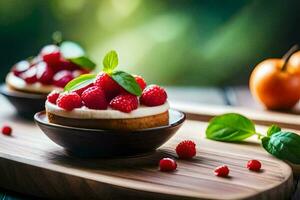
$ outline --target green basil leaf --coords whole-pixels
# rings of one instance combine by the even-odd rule
[[[142,92],[141,88],[140,87],[133,76],[125,72],[121,71],[116,71],[111,74],[112,79],[114,80],[127,91],[132,94],[137,95],[135,96],[140,96]]]
[[[104,65],[103,71],[109,74],[113,72],[113,70],[117,67],[118,63],[118,56],[116,52],[117,51],[110,51],[110,52],[106,54],[103,60],[103,67]]]
[[[84,51],[82,47],[76,43],[69,41],[63,41],[60,46],[60,50],[64,58],[76,64],[82,68],[85,69],[92,70],[95,68],[96,64],[86,56]]]
[[[90,70],[93,70],[96,66],[96,64],[88,58],[86,56],[82,56],[80,57],[67,59],[73,63],[77,64],[78,65],[82,68]]]
[[[279,126],[275,125],[271,125],[268,129],[267,132],[267,136],[271,136],[273,134],[281,131],[281,128]]]
[[[300,164],[300,136],[297,134],[291,132],[287,132],[281,131],[271,135],[271,137],[264,137],[262,140],[262,145],[267,152],[280,159],[289,161],[290,162],[296,164]]]
[[[60,46],[60,50],[62,54],[65,59],[69,59],[81,57],[85,55],[85,53],[82,47],[76,43],[69,41],[63,41]]]
[[[75,91],[84,87],[94,82],[94,81],[96,77],[96,75],[94,74],[85,74],[83,75],[82,75],[72,80],[65,86],[64,91],[70,91],[68,92]]]
[[[255,127],[252,121],[245,117],[239,114],[235,113],[229,113],[227,114],[226,114],[215,117],[210,121],[208,126],[206,130],[206,136],[207,138],[220,141],[235,142],[241,141],[255,134]]]

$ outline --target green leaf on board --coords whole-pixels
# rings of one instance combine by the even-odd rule
[[[271,125],[268,129],[267,132],[267,136],[271,136],[271,135],[280,131],[281,131],[281,128],[279,126],[275,125]]]
[[[209,124],[206,130],[206,137],[210,139],[221,141],[232,142],[236,142],[241,141],[255,134],[255,127],[253,122],[247,118],[239,114],[235,113],[230,113],[222,115],[213,118],[209,123]]]
[[[280,159],[289,161],[290,162],[296,164],[300,164],[300,137],[298,134],[290,132],[279,131],[279,132],[274,133],[269,137],[264,137],[262,140],[262,145],[265,150],[274,156]]]

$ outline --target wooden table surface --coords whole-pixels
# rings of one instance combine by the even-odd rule
[[[186,102],[216,105],[224,105],[239,106],[251,108],[260,109],[260,107],[252,98],[247,87],[239,87],[219,88],[215,88],[183,87],[167,87],[168,92],[170,100],[177,101],[182,101]],[[28,196],[10,191],[5,190],[0,188],[0,199],[34,199],[36,197]],[[294,194],[292,198],[293,200],[300,199],[300,192],[299,177],[294,177],[294,182],[295,190]],[[6,106],[7,102],[0,96],[0,106]],[[7,107],[9,108],[4,109],[9,111],[7,112],[11,112],[11,108]],[[15,120],[23,120],[17,118]],[[30,124],[31,122],[27,122]]]

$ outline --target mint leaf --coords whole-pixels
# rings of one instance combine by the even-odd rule
[[[279,126],[275,125],[271,125],[268,129],[267,132],[267,136],[271,136],[271,135],[280,131],[281,131],[281,128]]]
[[[82,68],[84,69],[93,70],[96,66],[96,64],[91,60],[87,57],[84,51],[81,46],[76,43],[69,41],[63,41],[60,46],[60,50],[64,58],[76,64]]]
[[[78,65],[82,68],[92,70],[95,68],[96,64],[88,58],[84,56],[82,56],[80,57],[68,59],[69,60],[73,63],[77,64]]]
[[[117,51],[110,51],[110,52],[106,54],[103,60],[103,67],[104,65],[103,71],[109,74],[111,74],[116,67],[117,67],[118,63],[118,56],[116,52]]]
[[[235,113],[229,113],[227,114],[226,114],[215,117],[210,121],[208,126],[206,130],[206,137],[213,140],[232,142],[236,142],[241,141],[255,134],[255,127],[252,121],[245,117],[239,114]]]
[[[85,53],[83,49],[79,44],[69,41],[63,41],[60,46],[60,50],[62,54],[65,59],[69,59],[81,57],[85,55]]]
[[[96,77],[96,75],[94,74],[86,74],[82,75],[72,80],[64,87],[64,91],[66,91],[70,92],[75,91],[84,87],[94,82],[94,81]]]
[[[111,78],[116,81],[119,85],[125,89],[125,90],[134,95],[139,96],[141,95],[142,91],[140,87],[133,76],[123,71],[116,71],[111,74]]]
[[[262,140],[262,145],[265,150],[274,156],[280,159],[289,161],[290,162],[296,164],[300,164],[300,136],[297,134],[290,132],[278,131],[280,132],[274,133],[269,137],[264,137]]]

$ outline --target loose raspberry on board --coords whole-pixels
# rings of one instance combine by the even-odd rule
[[[160,171],[166,172],[175,171],[177,168],[177,164],[175,160],[170,158],[164,158],[162,159],[161,159],[159,163],[159,167]]]
[[[214,174],[217,176],[222,177],[227,177],[229,173],[229,169],[227,165],[223,165],[218,167],[214,170]]]
[[[247,168],[252,171],[260,171],[261,167],[261,162],[257,160],[249,160],[247,163]]]
[[[189,140],[186,140],[181,142],[177,145],[176,150],[176,152],[179,158],[184,159],[189,159],[193,158],[196,154],[196,145],[193,141]]]

